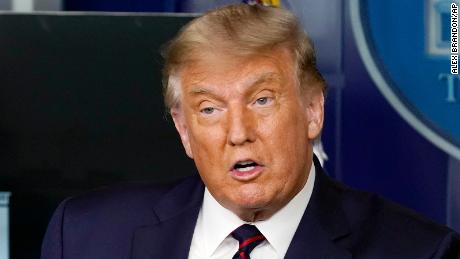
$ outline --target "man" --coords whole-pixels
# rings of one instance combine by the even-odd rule
[[[312,153],[312,143],[320,134],[323,123],[325,83],[316,68],[312,45],[294,16],[286,10],[258,6],[234,5],[212,11],[188,24],[169,45],[165,53],[164,85],[166,105],[169,109],[187,155],[195,161],[200,177],[192,177],[170,187],[150,186],[105,190],[66,200],[58,208],[51,222],[44,240],[42,258],[254,258],[457,258],[460,254],[460,243],[458,235],[446,227],[439,226],[411,212],[374,195],[350,189],[328,178]]]

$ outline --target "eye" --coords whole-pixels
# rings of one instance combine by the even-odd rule
[[[267,97],[260,97],[262,98],[258,98],[256,101],[256,104],[261,105],[266,105],[270,103],[272,101],[271,98]]]
[[[216,108],[210,107],[206,107],[202,109],[201,108],[200,112],[205,114],[209,115],[213,113],[214,113],[215,109]]]

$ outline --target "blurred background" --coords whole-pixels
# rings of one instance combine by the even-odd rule
[[[39,258],[40,246],[48,221],[57,205],[66,197],[83,193],[98,187],[136,181],[167,182],[196,173],[193,162],[186,157],[171,121],[165,114],[161,93],[161,46],[173,36],[181,26],[202,12],[221,5],[242,2],[229,0],[168,0],[159,1],[137,0],[0,0],[0,259],[15,258]],[[329,174],[353,187],[374,192],[423,214],[430,219],[460,231],[460,97],[459,76],[450,74],[450,4],[457,1],[433,0],[406,1],[280,0],[263,2],[292,10],[296,14],[315,43],[319,68],[325,77],[329,88],[326,104],[326,118],[321,147],[317,149]]]

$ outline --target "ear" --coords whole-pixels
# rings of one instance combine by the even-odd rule
[[[171,113],[176,129],[180,135],[181,141],[183,145],[187,155],[188,156],[193,160],[193,156],[192,151],[190,145],[190,141],[188,132],[188,128],[185,120],[184,113],[181,108],[171,108]]]
[[[322,90],[312,91],[310,93],[309,102],[307,107],[308,125],[308,139],[312,140],[316,139],[320,134],[323,126],[324,116],[324,96]]]

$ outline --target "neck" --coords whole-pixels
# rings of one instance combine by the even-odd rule
[[[242,220],[248,222],[253,222],[266,220],[272,216],[277,210],[270,210],[267,209],[263,210],[245,211],[241,211],[235,214]]]

